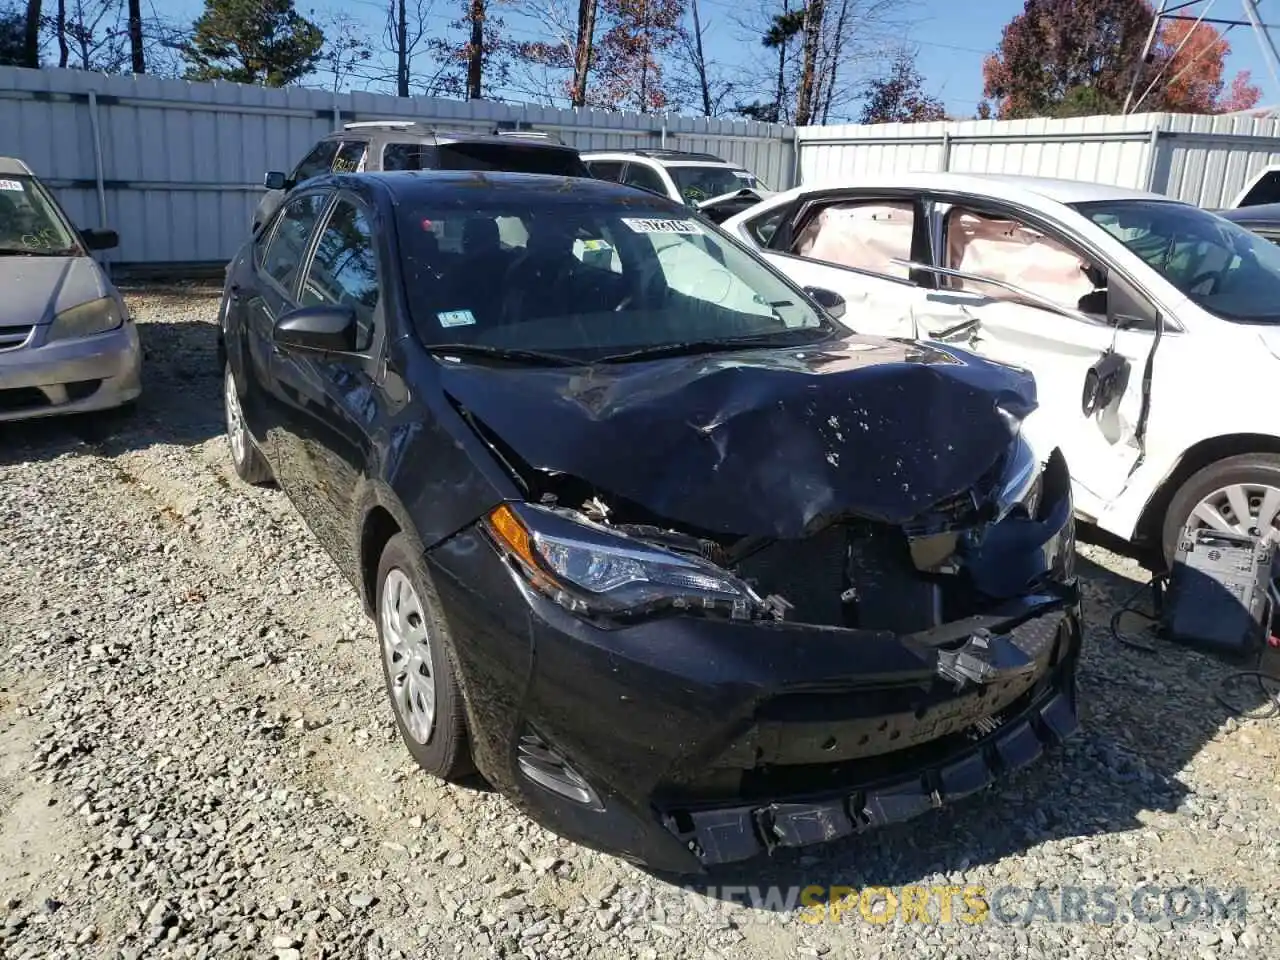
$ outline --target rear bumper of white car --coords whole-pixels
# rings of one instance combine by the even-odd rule
[[[0,352],[0,422],[110,409],[124,405],[141,394],[141,348],[136,326],[129,320],[115,330],[93,336]]]

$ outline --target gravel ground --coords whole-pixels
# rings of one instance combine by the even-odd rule
[[[224,449],[215,344],[216,295],[153,291],[132,297],[147,350],[146,394],[130,416],[0,427],[0,625],[0,949],[5,957],[611,957],[666,958],[887,957],[913,950],[946,957],[1231,957],[1280,955],[1277,918],[1280,845],[1269,811],[1277,810],[1277,721],[1235,721],[1211,696],[1226,667],[1164,644],[1153,654],[1119,646],[1107,635],[1106,622],[1140,577],[1136,566],[1096,547],[1082,547],[1089,628],[1081,679],[1085,729],[1071,745],[991,792],[904,826],[711,880],[719,889],[692,895],[612,858],[582,850],[535,827],[492,791],[446,786],[416,772],[394,734],[373,639],[356,599],[280,493],[237,484]],[[934,900],[926,923],[877,913],[878,894],[836,922],[817,923],[796,897],[798,888],[914,884],[983,888],[994,911],[980,924],[944,915]],[[1157,894],[1129,908],[1143,885],[1218,890],[1228,910],[1168,917]],[[1062,912],[1068,886],[1093,897],[1099,884],[1115,887],[1116,917],[1088,909],[1082,922]]]

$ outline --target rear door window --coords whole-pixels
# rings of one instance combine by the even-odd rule
[[[333,164],[333,173],[355,173],[363,170],[368,143],[366,141],[342,141]]]
[[[595,160],[588,163],[588,168],[594,178],[616,182],[620,182],[624,164],[620,161]]]
[[[626,172],[622,181],[624,183],[665,197],[667,193],[665,185],[656,171],[643,164],[631,161],[627,166]]]
[[[292,296],[312,231],[330,195],[322,193],[311,193],[293,198],[285,204],[276,220],[272,235],[262,256],[261,270]]]
[[[324,140],[317,144],[313,149],[298,165],[293,172],[292,179],[295,184],[299,184],[307,180],[330,172],[340,143],[335,140]]]
[[[910,202],[883,200],[860,200],[833,203],[823,207],[807,219],[796,236],[790,252],[802,257],[835,265],[867,271],[894,278],[908,279],[909,269],[891,262],[895,260],[910,260],[914,225],[914,205]]]
[[[434,169],[436,165],[436,151],[433,145],[421,143],[401,142],[386,144],[383,149],[382,160],[382,171],[413,171]]]

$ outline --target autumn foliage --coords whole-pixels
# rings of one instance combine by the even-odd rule
[[[1114,113],[1121,111],[1155,15],[1147,0],[1026,0],[1023,10],[1004,29],[1000,45],[983,63],[984,96],[995,102],[1000,119]],[[1163,22],[1149,62],[1142,64],[1135,95],[1144,95],[1141,109],[1212,114],[1254,106],[1261,95],[1246,73],[1238,74],[1228,86],[1224,80],[1225,60],[1231,46],[1211,24],[1172,20]]]

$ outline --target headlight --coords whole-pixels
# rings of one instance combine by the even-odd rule
[[[1020,507],[1030,519],[1037,516],[1042,488],[1042,465],[1029,443],[1020,434],[1014,441],[1006,460],[995,498],[996,520],[1001,519]]]
[[[714,564],[630,539],[603,528],[589,526],[552,511],[528,504],[503,505],[487,516],[486,527],[495,543],[531,585],[574,613],[606,615],[641,615],[665,608],[717,612],[736,618],[746,618],[763,603],[748,586]]]
[[[117,329],[124,321],[124,315],[117,301],[109,296],[82,304],[58,314],[51,325],[47,337],[48,341],[72,339],[91,336]]]

